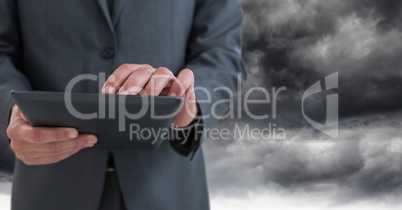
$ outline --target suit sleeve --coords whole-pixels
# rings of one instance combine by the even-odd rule
[[[224,115],[229,109],[230,103],[216,103],[230,98],[238,93],[239,86],[246,77],[246,73],[241,54],[243,13],[240,4],[237,0],[199,0],[196,5],[196,9],[193,22],[193,26],[188,46],[188,54],[186,67],[193,71],[195,78],[195,93],[201,112],[202,119],[193,126],[187,131],[194,133],[193,138],[184,144],[172,145],[182,155],[194,157],[206,135],[205,131],[213,127],[219,117]]]
[[[10,95],[10,90],[30,90],[31,88],[28,80],[19,69],[22,68],[21,44],[17,9],[15,3],[17,1],[9,0],[2,0],[0,3],[0,108],[0,149],[8,148],[8,138],[6,132],[9,122],[10,113],[11,107],[14,103]]]

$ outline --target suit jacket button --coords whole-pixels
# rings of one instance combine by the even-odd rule
[[[110,48],[106,48],[101,52],[101,56],[105,59],[111,59],[115,57],[115,53],[114,49]]]

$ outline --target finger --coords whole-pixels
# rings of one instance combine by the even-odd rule
[[[53,142],[48,143],[44,144],[35,144],[28,142],[18,142],[14,145],[12,145],[12,149],[17,153],[25,157],[29,157],[31,155],[35,153],[43,153],[48,155],[51,154],[56,154],[72,148],[80,148],[93,147],[97,141],[97,137],[95,135],[87,134],[80,134],[77,138],[65,141]]]
[[[196,98],[195,91],[193,86],[188,89],[187,90],[184,97],[185,99],[185,107],[187,111],[193,114],[196,114],[195,110],[196,111],[198,111],[197,103]]]
[[[169,92],[168,95],[171,96],[175,96],[182,97],[188,89],[194,86],[194,75],[192,71],[188,69],[185,69],[181,71],[177,77],[177,79],[173,82]]]
[[[144,64],[145,65],[135,64],[123,64],[115,70],[113,74],[109,77],[102,88],[102,93],[105,94],[115,94],[121,86],[131,74],[132,73],[136,70],[141,67],[147,67],[152,68],[152,66]]]
[[[8,127],[7,133],[10,139],[17,139],[26,140],[33,143],[46,143],[50,142],[63,141],[76,138],[78,135],[78,131],[73,128],[60,128],[38,127],[33,127],[26,122],[21,119],[17,119]]]
[[[195,92],[193,87],[191,87],[186,91],[185,96],[185,100],[184,107],[186,111],[187,112],[189,117],[193,119],[197,117],[198,112],[198,108],[196,99]]]
[[[10,124],[13,120],[17,119],[21,119],[21,118],[25,121],[27,121],[25,117],[22,113],[19,108],[15,103],[12,107],[11,115],[10,120]]]
[[[156,96],[160,94],[166,87],[171,86],[172,83],[175,78],[173,74],[169,69],[162,67],[155,70],[155,71],[146,85],[144,89],[146,95],[152,95]]]
[[[119,94],[132,95],[136,95],[140,93],[151,77],[155,70],[154,68],[145,67],[141,67],[135,71],[129,76],[120,89],[118,93]]]
[[[43,157],[47,157],[54,156],[67,153],[71,151],[83,149],[88,147],[84,147],[78,146],[76,147],[69,148],[58,152],[51,153],[47,152],[40,152],[24,153],[20,153],[16,154],[16,156],[18,159],[25,160],[31,160]]]
[[[37,158],[53,156],[77,149],[82,149],[86,147],[71,147],[73,148],[69,148],[62,151],[56,152],[40,152],[38,151],[26,153],[15,153],[16,157],[19,159],[24,160],[22,161],[37,159]]]
[[[49,156],[41,157],[36,158],[23,161],[25,164],[30,165],[40,165],[53,164],[61,161],[69,157],[70,157],[80,151],[83,148],[75,148],[59,154]]]
[[[26,122],[28,122],[28,121],[25,116],[21,111],[20,114],[20,115],[22,119]]]
[[[18,119],[20,118],[26,122],[28,122],[28,121],[25,116],[21,111],[17,105],[15,103],[12,108],[12,112],[15,112],[16,116]]]
[[[169,91],[171,86],[171,85],[172,84],[168,85],[163,89],[159,95],[162,96],[168,96]]]
[[[186,91],[184,98],[185,98],[182,108],[176,116],[173,122],[174,125],[180,127],[185,127],[187,126],[197,118],[198,113],[199,109],[197,105],[194,90],[195,89],[191,88]]]

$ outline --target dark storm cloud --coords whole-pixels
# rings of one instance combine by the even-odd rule
[[[299,115],[300,105],[288,106],[300,100],[302,93],[312,84],[330,74],[339,71],[340,83],[340,113],[341,117],[400,109],[402,105],[402,63],[402,24],[402,1],[386,0],[379,1],[375,0],[353,1],[347,0],[325,1],[303,0],[242,0],[245,12],[244,43],[244,56],[249,68],[250,78],[248,87],[258,85],[268,87],[277,87],[286,86],[288,98],[282,99],[283,106],[287,107],[286,113],[296,112],[290,115]],[[311,104],[312,110],[317,110],[322,104]]]
[[[272,183],[276,184],[289,191],[302,190],[306,193],[313,193],[320,190],[326,193],[330,191],[333,204],[343,204],[351,202],[356,202],[362,199],[374,199],[389,195],[398,201],[397,196],[402,195],[402,155],[401,151],[402,147],[401,114],[388,114],[386,115],[374,115],[369,117],[348,119],[343,121],[339,137],[334,140],[321,140],[310,130],[289,130],[288,133],[294,133],[294,137],[285,141],[274,141],[254,140],[250,139],[233,141],[224,147],[218,147],[216,141],[209,140],[206,144],[206,152],[208,171],[211,189],[213,196],[227,195],[234,196],[242,196],[248,192],[263,188],[271,189]]]
[[[261,188],[270,190],[301,191],[307,193],[328,193],[332,196],[326,197],[336,205],[359,201],[366,199],[379,199],[388,196],[398,202],[402,192],[402,143],[401,139],[402,77],[402,1],[379,0],[241,0],[245,13],[244,38],[244,55],[249,71],[249,79],[244,91],[255,86],[262,86],[267,88],[287,86],[287,90],[278,100],[278,119],[272,121],[278,124],[296,125],[286,131],[287,141],[261,141],[253,139],[225,141],[207,140],[205,148],[212,197],[231,196],[243,199],[247,192],[259,192]],[[340,126],[340,135],[337,139],[329,140],[307,126],[301,112],[301,98],[305,90],[316,82],[339,70]],[[306,113],[320,121],[325,120],[325,94],[306,100],[309,104]],[[264,128],[268,122],[251,120],[244,116],[242,121],[225,121],[220,127],[233,128],[236,123],[250,124],[252,128]],[[252,112],[260,114],[269,113],[270,107],[260,104],[253,107]]]

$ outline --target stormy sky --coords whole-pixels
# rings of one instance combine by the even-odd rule
[[[246,15],[244,33],[244,56],[249,68],[249,86],[262,86],[268,88],[285,86],[287,90],[282,99],[281,110],[283,118],[290,112],[299,112],[301,95],[312,84],[335,72],[339,72],[339,111],[341,117],[396,110],[402,107],[402,72],[402,23],[402,1],[398,0],[310,0],[242,0],[243,5]],[[310,107],[315,115],[323,114],[319,97],[315,101],[311,99]],[[298,120],[297,118],[285,118],[288,123],[293,119]]]
[[[246,138],[227,140],[208,140],[204,146],[207,162],[207,169],[213,209],[266,209],[270,207],[285,209],[395,209],[402,206],[400,199],[402,192],[402,11],[402,1],[392,0],[241,0],[245,13],[244,38],[244,57],[248,67],[249,76],[242,95],[251,88],[257,86],[269,89],[283,87],[288,88],[278,98],[277,119],[255,120],[246,117],[236,120],[227,120],[220,123],[218,128],[228,128],[235,132],[235,125],[263,128],[272,123],[282,126],[286,131],[286,140],[266,140]],[[303,93],[317,81],[321,81],[321,87],[326,88],[322,81],[325,77],[336,72],[339,76],[339,88],[335,91],[339,96],[339,136],[333,139],[321,134],[304,120],[301,111],[301,101]],[[325,92],[305,101],[305,111],[313,119],[321,123],[325,122]],[[260,114],[271,113],[270,104],[258,104],[253,107],[254,113]],[[262,98],[263,95],[256,92],[252,98]]]
[[[252,87],[262,87],[266,89],[286,87],[285,91],[278,96],[277,119],[253,120],[245,115],[240,119],[220,121],[217,128],[227,128],[234,132],[236,124],[242,128],[248,125],[253,128],[266,128],[270,122],[286,129],[286,139],[278,140],[266,140],[247,138],[224,140],[207,140],[204,145],[212,209],[229,210],[243,209],[254,210],[273,208],[291,209],[395,209],[401,206],[402,186],[402,6],[402,0],[241,0],[245,14],[244,31],[244,56],[249,74],[242,96]],[[301,107],[301,99],[304,92],[318,80],[324,88],[323,79],[336,72],[339,74],[339,88],[335,91],[339,96],[339,136],[334,139],[329,138],[310,126],[302,116]],[[318,122],[325,122],[325,92],[306,100],[306,113]],[[258,104],[251,107],[254,114],[272,114],[270,104]],[[0,202],[8,201],[9,183],[0,186]],[[263,98],[260,92],[251,95],[253,99]]]

